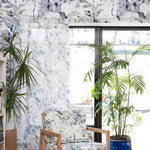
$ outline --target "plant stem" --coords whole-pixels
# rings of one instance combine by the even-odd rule
[[[9,64],[10,76],[9,82],[11,82],[12,70],[12,69],[11,66],[12,68],[11,63],[11,58],[12,60],[11,55],[10,53],[9,58]]]
[[[120,97],[119,98],[120,89],[118,85],[118,74],[117,69],[115,66],[115,71],[116,85],[117,98],[117,102],[118,104],[118,100]],[[119,113],[120,109],[120,103],[118,106],[118,122],[120,126],[121,124],[121,114]],[[118,126],[118,131],[117,135],[120,135],[121,133],[121,128],[122,127]],[[119,100],[119,102],[120,102],[120,101]]]
[[[128,79],[129,85],[128,89],[129,87],[128,92],[128,98],[127,101],[128,99],[127,106],[129,106],[130,102],[129,104],[130,96],[130,83],[131,85],[130,78],[130,72],[129,65],[127,70],[128,72]],[[127,112],[126,110],[125,116],[123,128],[122,135],[124,135],[125,130],[126,126]]]

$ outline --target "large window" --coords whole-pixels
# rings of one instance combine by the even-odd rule
[[[114,46],[115,51],[120,57],[124,57],[124,50],[129,57],[135,49],[141,45],[150,43],[150,28],[146,27],[104,27],[92,27],[88,29],[84,27],[75,28],[71,27],[70,31],[72,38],[73,36],[72,40],[70,52],[71,56],[71,62],[70,69],[71,67],[70,82],[71,83],[70,90],[70,102],[75,104],[76,103],[85,104],[87,108],[88,104],[92,105],[93,108],[96,104],[96,100],[94,101],[90,96],[90,91],[95,81],[97,74],[93,78],[93,82],[89,83],[84,83],[83,80],[85,74],[90,67],[92,62],[94,62],[94,58],[96,59],[99,52],[89,49],[88,45],[94,43],[102,45],[106,43],[106,41],[115,43]],[[146,140],[145,133],[150,132],[150,128],[149,130],[150,123],[149,119],[150,115],[150,60],[150,52],[142,52],[137,55],[132,60],[130,68],[131,72],[144,76],[144,78],[146,85],[146,89],[142,95],[137,95],[134,93],[131,94],[131,102],[135,107],[135,117],[137,113],[142,119],[142,123],[136,122],[136,117],[131,119],[134,126],[134,132],[129,134],[132,137],[133,149],[140,150],[144,150],[149,149],[148,141]],[[87,124],[94,124],[97,128],[97,126],[105,128],[106,126],[101,116],[97,116],[101,118],[96,120],[92,114],[93,119],[89,119]],[[86,99],[90,99],[90,103],[86,103]],[[98,72],[98,77],[102,73],[100,68],[100,72]],[[104,95],[107,91],[107,89],[103,89]],[[140,137],[145,137],[145,140],[140,140]],[[102,101],[102,97],[101,99],[98,101]],[[94,109],[91,110],[94,111]]]

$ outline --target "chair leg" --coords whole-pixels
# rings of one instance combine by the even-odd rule
[[[43,136],[42,132],[40,130],[40,141],[39,146],[39,150],[42,150],[42,146]]]
[[[56,140],[58,140],[57,147],[58,150],[61,150],[61,135],[57,137],[59,138]]]
[[[108,148],[108,150],[110,150],[110,132],[109,130],[106,134],[106,144]]]

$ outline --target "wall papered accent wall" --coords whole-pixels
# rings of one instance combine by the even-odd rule
[[[64,109],[69,107],[69,102],[68,98],[69,92],[69,41],[68,24],[71,23],[125,23],[133,22],[134,23],[150,23],[150,0],[81,0],[0,0],[0,32],[10,35],[14,32],[19,32],[18,41],[22,42],[21,48],[25,48],[28,44],[32,52],[32,57],[36,58],[40,63],[43,70],[47,75],[40,74],[37,78],[39,86],[33,85],[31,91],[28,91],[29,95],[27,98],[27,104],[29,108],[26,114],[23,115],[16,125],[18,134],[17,133],[17,138],[18,150],[37,150],[38,148],[39,139],[41,124],[41,112],[45,110],[52,109]]]

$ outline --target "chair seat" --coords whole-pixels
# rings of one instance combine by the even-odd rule
[[[72,143],[62,144],[62,150],[107,150],[107,146],[104,144],[96,142],[83,142],[79,143]]]
[[[73,143],[61,144],[61,150],[107,150],[107,148],[106,144],[104,144],[96,142],[81,142],[79,143]],[[57,145],[53,145],[53,146],[49,144],[47,144],[46,149],[43,150],[57,150]]]

